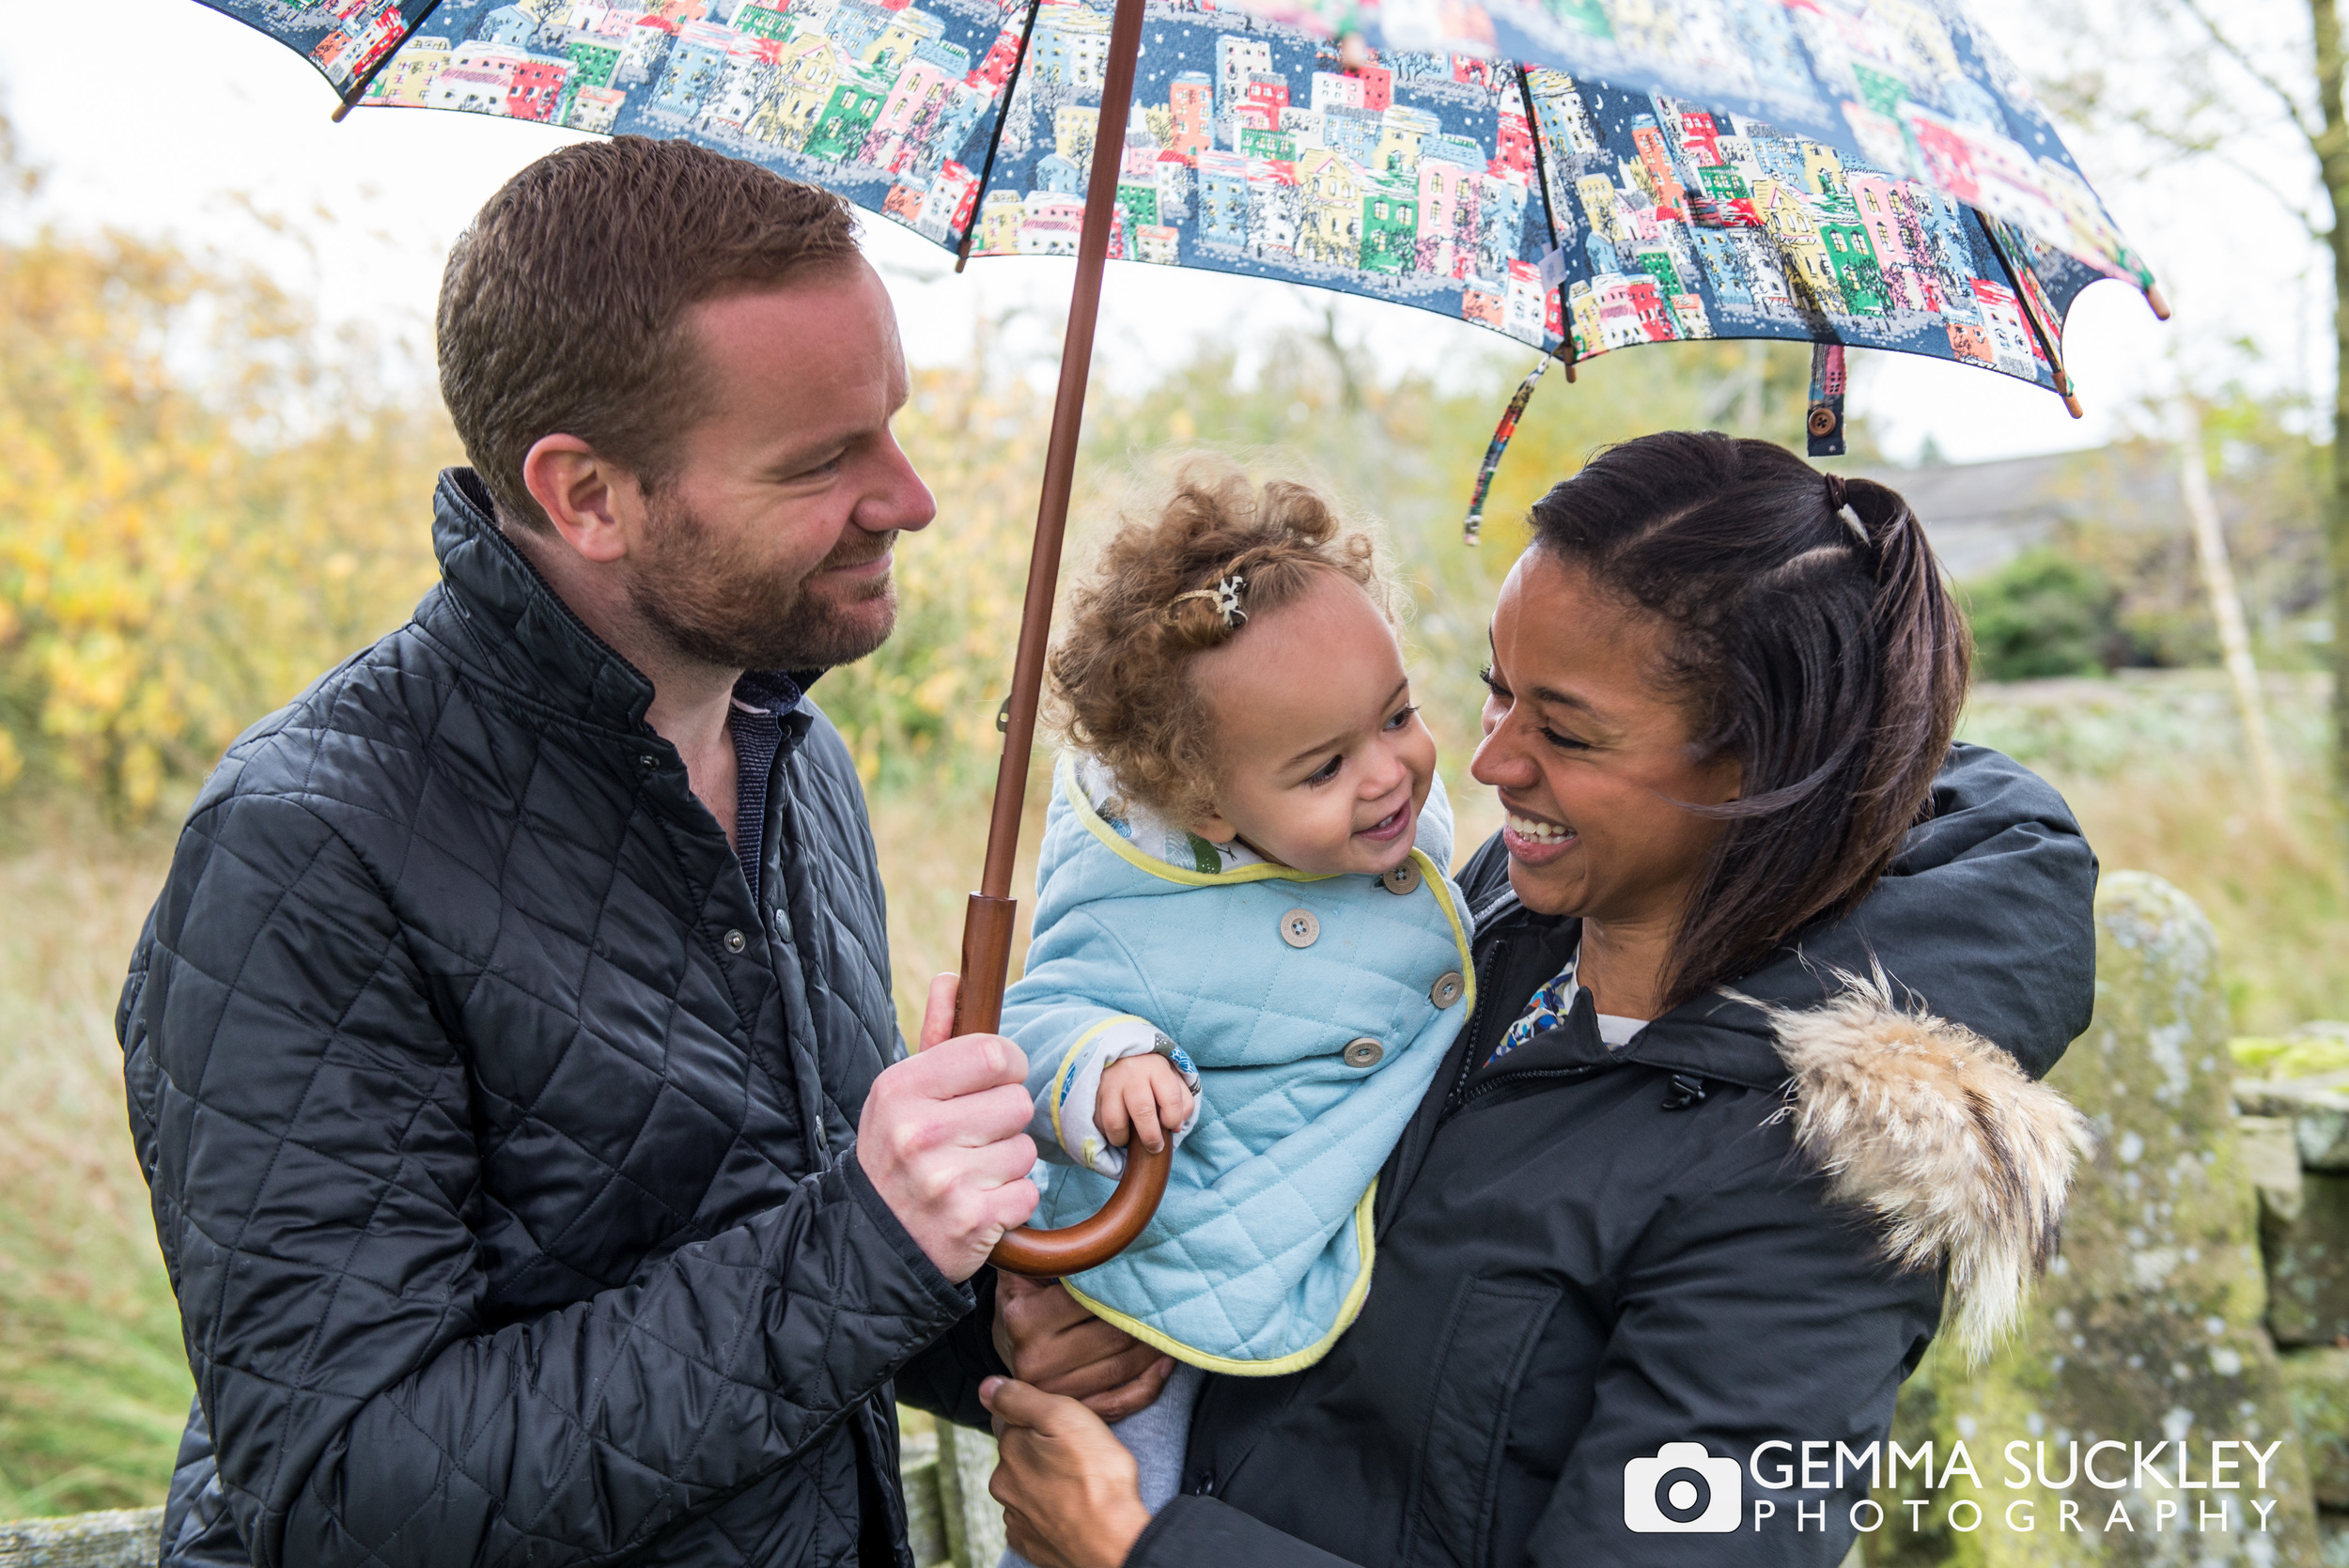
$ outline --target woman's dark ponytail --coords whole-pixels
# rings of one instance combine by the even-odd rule
[[[1875,589],[1872,613],[1885,689],[1879,698],[1878,762],[1864,788],[1871,802],[1882,800],[1897,815],[1913,784],[1903,760],[1929,752],[1937,760],[1949,745],[1968,692],[1972,655],[1970,629],[1950,593],[1922,528],[1902,494],[1872,479],[1830,475],[1849,510],[1858,519],[1875,558]],[[1916,821],[1913,814],[1886,829],[1903,831]]]
[[[1872,480],[1822,474],[1779,446],[1714,433],[1664,432],[1609,448],[1533,507],[1534,546],[1589,572],[1597,585],[1641,606],[1672,628],[1660,680],[1684,701],[1701,756],[1735,758],[1742,770],[1739,799],[1722,807],[1689,807],[1726,820],[1675,946],[1665,986],[1673,1003],[1744,975],[1805,924],[1848,911],[1885,873],[1907,831],[1924,817],[1965,698],[1971,642],[1921,527],[1899,493]]]

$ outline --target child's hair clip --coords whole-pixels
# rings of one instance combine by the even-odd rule
[[[1247,620],[1246,612],[1240,608],[1240,594],[1246,583],[1244,576],[1235,573],[1219,582],[1214,588],[1193,590],[1176,596],[1169,604],[1168,611],[1171,615],[1174,606],[1192,598],[1212,598],[1221,613],[1227,629],[1235,629]]]

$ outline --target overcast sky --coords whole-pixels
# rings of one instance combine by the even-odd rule
[[[60,224],[161,231],[261,258],[332,319],[364,315],[421,343],[445,248],[470,214],[514,170],[570,137],[565,131],[468,115],[363,110],[332,126],[333,91],[303,59],[194,0],[116,0],[97,10],[71,0],[0,0],[0,95],[25,152],[49,171],[41,212]],[[1998,376],[1902,355],[1857,354],[1855,400],[1902,455],[1931,440],[1950,460],[1971,460],[2100,443],[2141,415],[2144,397],[2186,377],[2202,385],[2244,370],[2272,381],[2329,386],[2328,306],[2306,236],[2248,180],[2215,170],[2129,184],[2111,179],[2092,141],[2074,150],[2168,290],[2177,315],[2165,328],[2127,287],[2101,283],[2081,295],[2068,324],[2066,355],[2090,417],[2074,423],[2052,396]],[[1110,371],[1180,357],[1202,332],[1252,337],[1284,320],[1304,320],[1335,296],[1213,274],[1112,264],[1097,362]],[[1066,296],[1071,264],[1043,259],[988,258],[956,278],[944,252],[876,217],[864,228],[899,303],[910,353],[919,362],[952,358],[966,349],[973,307],[1030,306],[1047,322]],[[1408,308],[1342,298],[1341,332],[1381,334],[1381,354],[1433,368],[1482,349],[1532,358],[1489,333]],[[1999,0],[1975,8],[2013,54],[2030,55],[2028,4]],[[307,246],[272,240],[250,213],[253,207],[295,220]],[[104,68],[87,58],[93,29],[103,32]]]

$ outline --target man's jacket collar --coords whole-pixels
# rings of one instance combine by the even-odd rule
[[[443,633],[460,629],[459,656],[502,687],[588,722],[629,733],[640,733],[654,694],[653,683],[584,626],[495,522],[490,496],[475,473],[464,467],[443,470],[435,491],[433,537],[446,600],[459,625],[434,627]]]
[[[458,656],[502,688],[583,722],[631,736],[650,733],[644,718],[655,695],[652,682],[581,621],[498,525],[487,489],[473,469],[453,466],[441,474],[434,499],[434,547],[443,575],[443,596],[454,617],[423,616],[430,629],[456,642]],[[787,676],[802,693],[819,672],[790,672]]]

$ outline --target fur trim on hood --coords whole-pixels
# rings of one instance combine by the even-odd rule
[[[1830,1198],[1864,1208],[1881,1221],[1890,1256],[1905,1268],[1948,1267],[1948,1328],[1969,1361],[1981,1361],[2019,1319],[2034,1281],[2056,1251],[2073,1174],[2094,1145],[2087,1119],[2057,1091],[2028,1077],[2009,1054],[1958,1023],[1895,1006],[1881,970],[1867,979],[1838,970],[1843,991],[1819,1008],[1764,1008],[1777,1032],[1777,1050],[1792,1075],[1781,1117],[1793,1117],[1796,1145],[1828,1175]]]

